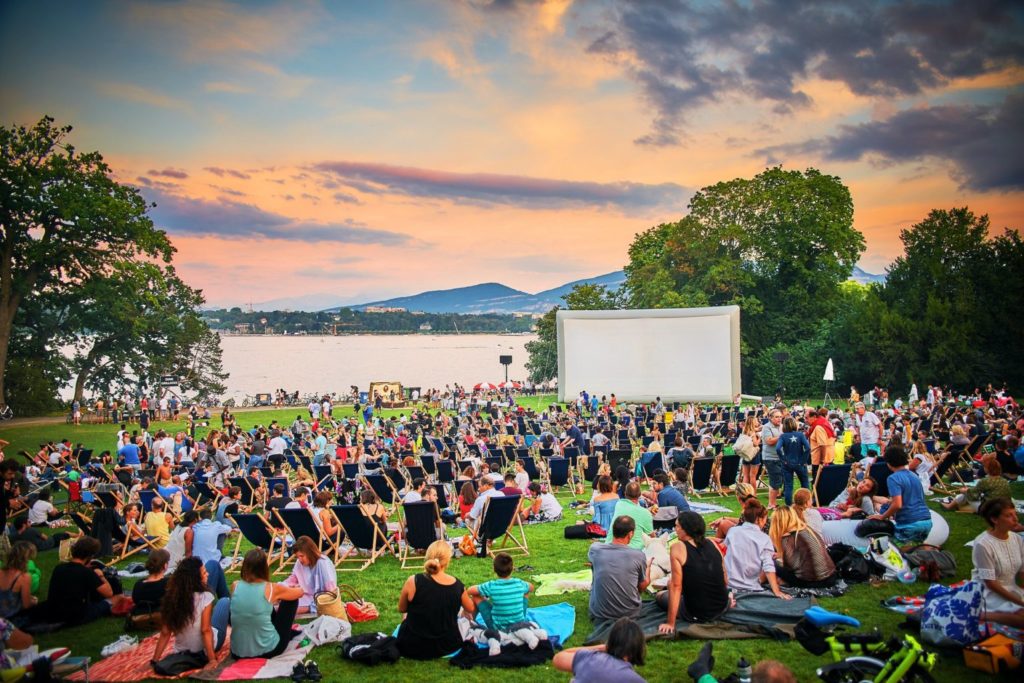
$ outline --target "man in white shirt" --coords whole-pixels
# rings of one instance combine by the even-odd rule
[[[155,448],[162,462],[163,458],[170,458],[174,463],[175,459],[175,439],[167,433],[162,430],[157,435],[157,440],[155,444]]]
[[[881,434],[881,422],[875,413],[871,411],[867,411],[863,403],[858,403],[856,407],[856,413],[855,424],[857,432],[860,438],[862,456],[867,456],[870,454],[878,455],[880,452],[879,441]]]
[[[492,480],[487,477],[482,477],[479,481],[479,489],[476,501],[467,516],[467,526],[478,524],[481,518],[486,500],[489,498],[502,495],[500,491],[496,490]]]
[[[413,480],[411,490],[407,493],[403,499],[402,503],[410,503],[421,502],[423,499],[423,494],[426,486],[424,478],[418,477]]]
[[[267,456],[278,455],[283,455],[288,447],[288,443],[281,435],[280,430],[274,430],[273,437],[269,443],[268,446]]]

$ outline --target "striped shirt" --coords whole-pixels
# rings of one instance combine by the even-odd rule
[[[479,585],[478,589],[481,595],[490,600],[492,606],[491,617],[495,629],[502,630],[511,625],[525,620],[525,602],[524,597],[529,590],[529,584],[520,579],[514,578],[492,580]]]

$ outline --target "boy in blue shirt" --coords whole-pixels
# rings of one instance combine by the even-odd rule
[[[919,477],[908,469],[909,458],[901,445],[896,444],[886,447],[884,458],[891,473],[886,481],[891,501],[879,513],[868,518],[882,520],[891,519],[895,526],[894,541],[901,547],[923,543],[927,538],[932,529],[931,513],[926,504],[924,491]]]
[[[510,578],[514,567],[513,558],[508,554],[503,552],[495,555],[493,563],[493,569],[498,578],[469,588],[468,592],[477,604],[477,609],[488,627],[502,631],[515,630],[511,627],[526,621],[527,595],[533,591],[533,585],[518,578]]]

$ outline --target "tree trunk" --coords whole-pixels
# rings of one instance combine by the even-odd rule
[[[7,322],[9,317],[0,305],[0,405],[6,405],[6,391],[5,387],[6,371],[6,365],[12,328],[12,324]]]
[[[81,404],[83,400],[84,390],[84,385],[91,369],[91,366],[82,369],[78,374],[75,381],[73,401],[77,401]]]

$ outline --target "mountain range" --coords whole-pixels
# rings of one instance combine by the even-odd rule
[[[618,289],[625,281],[625,273],[620,270],[595,277],[572,281],[557,287],[532,294],[493,282],[442,290],[426,291],[418,294],[356,304],[349,299],[329,294],[312,294],[251,304],[253,309],[261,311],[283,310],[326,311],[333,312],[345,307],[363,311],[368,307],[395,308],[433,313],[455,313],[470,314],[493,313],[545,313],[556,305],[564,305],[563,297],[577,285],[586,284],[604,285],[610,289]],[[855,265],[850,280],[865,284],[885,281],[885,275],[871,274]]]

